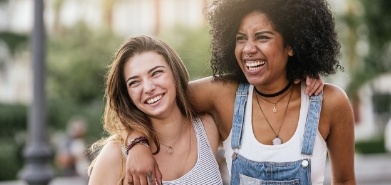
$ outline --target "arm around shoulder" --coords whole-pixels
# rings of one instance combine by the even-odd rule
[[[323,109],[325,114],[321,115],[326,117],[326,119],[329,124],[329,134],[326,140],[328,148],[331,163],[332,175],[332,180],[333,184],[356,184],[355,180],[354,165],[354,154],[355,150],[354,143],[354,122],[353,111],[349,100],[345,92],[340,88],[336,86],[327,84],[324,89]]]
[[[211,76],[207,77],[193,81],[189,82],[189,94],[190,100],[196,111],[203,113],[207,113],[212,114],[220,103],[220,101],[223,101],[231,96],[233,94],[234,96],[238,86],[237,82],[227,81],[226,82],[215,80],[215,82]]]
[[[124,157],[122,153],[121,147],[119,143],[115,141],[108,141],[108,143],[104,146],[99,154],[96,158],[90,177],[89,181],[89,185],[97,185],[116,184],[120,184],[120,183],[124,176]]]

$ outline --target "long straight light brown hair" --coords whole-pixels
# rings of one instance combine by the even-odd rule
[[[157,148],[154,154],[158,153],[160,149],[160,145],[151,124],[149,117],[145,113],[138,109],[128,94],[126,83],[124,76],[124,66],[127,61],[135,55],[145,52],[151,51],[155,52],[164,57],[165,60],[173,73],[176,89],[176,101],[179,108],[183,115],[192,120],[194,113],[187,94],[189,78],[188,72],[178,54],[166,43],[154,37],[142,35],[144,36],[140,36],[132,37],[123,44],[117,52],[108,72],[107,76],[105,96],[106,102],[104,117],[104,129],[111,134],[118,134],[119,130],[121,133],[121,128],[125,128],[127,131],[132,130],[141,132],[147,136],[149,140],[154,142]]]

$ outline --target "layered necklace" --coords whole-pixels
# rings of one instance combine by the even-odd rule
[[[275,97],[280,95],[287,91],[293,84],[293,81],[290,81],[283,89],[275,93],[269,94],[263,93],[259,91],[254,87],[254,88],[258,95],[259,94],[260,96],[267,97]]]
[[[174,153],[174,149],[173,147],[180,138],[182,134],[186,124],[186,123],[185,121],[180,132],[178,136],[173,143],[174,144],[168,145],[161,142],[159,143],[163,146],[166,147],[167,151],[170,155]]]
[[[286,94],[280,98],[275,102],[270,101],[262,97],[275,97],[279,95],[280,95],[288,90],[293,84],[293,83],[291,80],[282,90],[276,93],[270,94],[266,94],[259,91],[254,87],[255,91],[260,95],[260,98],[269,103],[273,104],[274,106],[272,110],[275,114],[278,110],[276,107],[277,103],[284,98],[287,94]]]
[[[272,142],[274,146],[275,145],[278,145],[283,143],[282,139],[279,136],[280,131],[284,123],[285,118],[288,107],[293,93],[293,88],[292,88],[288,102],[286,106],[285,111],[283,115],[282,121],[276,133],[276,131],[275,131],[267,118],[264,113],[261,107],[259,102],[258,95],[256,95],[256,98],[259,109],[260,107],[261,112],[267,123],[273,132],[275,136],[275,137]],[[278,110],[274,111],[276,109],[275,106],[281,99],[287,95],[284,95],[283,97],[279,99],[276,103],[274,103],[272,104],[274,104],[273,112],[275,112]],[[285,91],[288,90],[291,85],[287,84],[289,85],[287,89],[283,91]],[[271,103],[273,103],[271,102],[267,101],[261,97],[261,98],[267,102]],[[258,92],[255,87],[256,92]]]

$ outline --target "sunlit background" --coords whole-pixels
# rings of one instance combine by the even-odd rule
[[[113,54],[128,37],[143,34],[157,36],[174,47],[186,64],[192,79],[210,75],[210,68],[208,63],[210,39],[206,19],[206,8],[212,0],[44,0],[44,15],[46,35],[46,82],[46,124],[48,143],[53,151],[52,167],[56,178],[65,176],[61,169],[56,155],[63,146],[63,142],[69,137],[74,122],[81,122],[86,131],[82,138],[86,147],[104,135],[101,119],[103,108],[104,77],[108,66],[112,61]],[[344,89],[348,95],[355,113],[356,157],[356,171],[359,184],[391,184],[391,170],[382,170],[386,167],[391,168],[391,145],[391,140],[391,131],[386,135],[391,116],[391,0],[328,0],[336,20],[337,29],[342,46],[340,61],[344,68],[343,72],[324,78],[326,82],[333,83]],[[0,0],[0,181],[11,183],[20,179],[18,174],[24,166],[23,150],[28,138],[27,124],[33,91],[31,34],[34,22],[33,7],[35,0]],[[370,169],[381,175],[374,177],[375,181],[364,175],[369,172],[360,170],[367,168],[366,161],[371,164]]]

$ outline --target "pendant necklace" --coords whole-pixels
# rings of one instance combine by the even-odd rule
[[[261,96],[260,97],[261,99],[265,101],[274,105],[273,109],[271,110],[275,113],[276,113],[278,109],[276,108],[276,104],[285,97],[288,93],[284,95],[279,99],[275,102],[270,102],[272,101],[267,100]]]
[[[273,132],[275,136],[275,137],[272,142],[274,146],[275,145],[279,145],[283,143],[282,139],[279,137],[279,133],[284,122],[287,110],[288,107],[293,93],[293,88],[292,88],[288,102],[286,106],[286,108],[283,116],[282,123],[281,123],[279,128],[277,132],[274,130],[264,113],[261,107],[259,102],[258,95],[256,95],[256,99],[259,107],[261,111],[261,112],[269,126]]]
[[[174,149],[173,147],[180,138],[183,132],[184,128],[186,124],[186,122],[184,122],[183,126],[180,132],[178,137],[176,139],[172,145],[168,145],[164,144],[161,142],[159,143],[167,148],[167,151],[170,155],[174,153]]]

